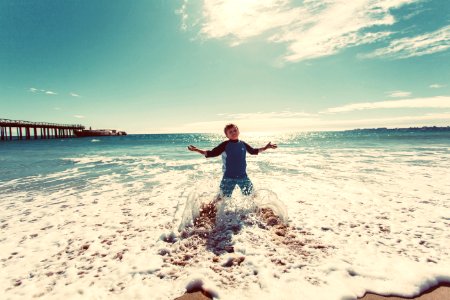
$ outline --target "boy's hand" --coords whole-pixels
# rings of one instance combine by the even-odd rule
[[[275,149],[277,148],[277,144],[271,144],[271,142],[269,142],[264,148],[266,149],[264,150],[271,149]]]
[[[188,150],[192,151],[197,152],[203,155],[206,155],[207,151],[200,149],[192,145],[190,145],[186,148],[188,148]]]
[[[201,149],[198,149],[198,148],[192,145],[189,145],[188,148],[191,151],[197,152],[201,154],[201,155],[205,155],[205,157],[207,152],[209,152]]]

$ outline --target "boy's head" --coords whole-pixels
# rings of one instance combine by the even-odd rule
[[[239,136],[239,131],[238,127],[234,124],[227,124],[224,129],[224,132],[227,138],[228,138],[231,140],[237,140]]]

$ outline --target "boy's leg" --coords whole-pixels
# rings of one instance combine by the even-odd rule
[[[254,190],[251,180],[247,177],[244,178],[239,180],[237,184],[238,184],[240,188],[243,195],[247,196],[252,195]]]
[[[198,228],[202,228],[211,229],[214,225],[216,221],[217,212],[218,206],[218,202],[222,200],[225,197],[231,197],[234,188],[236,184],[236,180],[228,178],[222,178],[220,185],[220,192],[212,202],[208,203],[204,203],[200,208],[200,213],[198,217],[194,221],[194,225]]]
[[[221,182],[220,185],[220,193],[218,198],[228,197],[232,197],[231,196],[236,184],[236,180],[235,180],[231,178],[227,178],[223,177]]]

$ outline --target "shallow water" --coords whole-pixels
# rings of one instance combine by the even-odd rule
[[[54,297],[141,298],[170,299],[180,295],[191,281],[197,280],[223,299],[272,299],[276,298],[353,299],[367,290],[412,295],[440,280],[450,280],[450,230],[450,132],[364,132],[323,132],[277,135],[241,136],[251,146],[260,147],[269,141],[278,143],[279,149],[247,157],[247,171],[257,190],[267,190],[286,205],[292,240],[301,241],[305,246],[293,246],[254,220],[237,223],[238,229],[227,234],[228,243],[234,248],[234,253],[216,253],[202,240],[180,238],[178,231],[188,198],[195,194],[195,201],[211,201],[216,195],[221,176],[221,158],[206,159],[185,149],[190,143],[209,150],[223,140],[221,136],[200,134],[146,135],[57,140],[0,142],[0,205],[2,269],[1,287],[7,298]],[[235,212],[245,211],[247,200],[236,189],[232,199],[224,204],[225,210]],[[238,265],[226,264],[230,260],[243,259]],[[178,265],[170,258],[181,258],[182,265]],[[163,237],[171,235],[175,238],[168,242]]]

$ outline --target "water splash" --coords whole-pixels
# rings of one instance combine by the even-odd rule
[[[255,192],[254,203],[257,208],[268,208],[272,210],[276,216],[278,216],[283,222],[287,224],[288,220],[288,211],[286,206],[278,197],[276,193],[268,189],[260,189]]]
[[[194,220],[199,216],[202,205],[204,205],[215,202],[217,210],[217,222],[220,223],[229,218],[230,213],[236,216],[245,216],[256,212],[260,209],[266,208],[272,210],[274,214],[287,224],[288,220],[288,213],[286,205],[279,199],[276,193],[268,189],[259,189],[249,196],[240,195],[240,194],[220,200],[216,194],[212,193],[204,192],[200,194],[196,191],[192,191],[187,197],[185,207],[183,211],[180,223],[178,227],[180,233],[188,227],[193,226]]]

